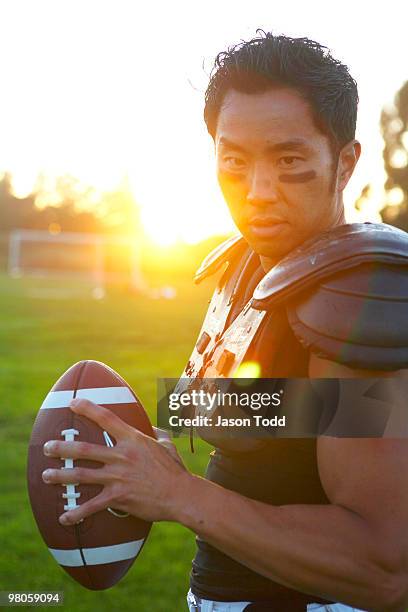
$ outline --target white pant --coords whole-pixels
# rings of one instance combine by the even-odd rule
[[[222,602],[202,599],[195,597],[190,589],[187,595],[188,608],[190,612],[243,612],[248,604],[252,602],[247,601],[237,602]],[[307,605],[307,609],[306,612],[364,612],[363,610],[357,609],[343,604],[337,603],[323,605],[318,603],[312,603]]]
[[[190,589],[187,595],[187,602],[190,612],[242,612],[250,602],[220,602],[203,599],[197,597],[192,593]]]
[[[338,603],[335,603],[327,605],[313,603],[307,605],[307,612],[364,612],[364,610],[359,609],[342,604]]]

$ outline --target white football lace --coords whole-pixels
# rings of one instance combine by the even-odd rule
[[[66,492],[62,494],[62,497],[68,501],[64,506],[65,511],[78,507],[76,500],[81,496],[81,492],[77,492],[75,488],[80,483],[73,483],[69,484],[62,484],[66,488]],[[75,429],[67,429],[60,432],[63,437],[64,437],[65,441],[74,441],[76,436],[80,433]],[[119,511],[108,507],[107,509],[110,513],[119,518],[124,518],[130,515],[128,513]],[[62,469],[72,469],[74,466],[72,458],[60,458],[65,461]],[[114,445],[106,430],[103,433],[106,444],[109,447],[113,447]]]
[[[62,484],[66,488],[66,492],[62,494],[62,497],[67,500],[67,504],[64,505],[64,511],[70,510],[78,506],[76,500],[80,497],[81,493],[77,492],[75,488],[79,483],[73,483],[71,484]],[[60,432],[63,437],[66,441],[70,442],[75,440],[75,436],[80,434],[76,429],[67,429]],[[61,469],[71,469],[74,467],[72,458],[61,458],[65,464]]]

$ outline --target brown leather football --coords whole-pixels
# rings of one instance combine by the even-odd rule
[[[29,446],[27,475],[29,495],[34,516],[41,534],[54,558],[75,580],[88,589],[97,590],[112,587],[123,577],[139,554],[151,528],[151,523],[110,508],[96,513],[77,525],[63,527],[57,520],[64,511],[77,506],[95,496],[103,489],[100,485],[83,484],[79,485],[50,485],[43,482],[42,473],[46,468],[76,467],[101,467],[100,463],[87,460],[59,459],[43,455],[43,445],[48,441],[54,439],[82,441],[110,446],[116,443],[115,439],[89,419],[75,414],[69,409],[70,400],[76,397],[88,399],[111,410],[124,421],[149,436],[154,437],[154,433],[148,417],[138,398],[127,383],[111,368],[97,361],[87,360],[75,364],[65,372],[48,393],[39,411],[34,424]]]

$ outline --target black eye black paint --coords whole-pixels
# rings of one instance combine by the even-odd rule
[[[278,177],[281,182],[292,183],[302,183],[310,181],[316,177],[316,173],[313,169],[302,173],[294,174],[282,174]]]

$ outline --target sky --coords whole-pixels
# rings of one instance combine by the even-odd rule
[[[16,195],[25,195],[32,189],[40,172],[50,178],[70,174],[101,191],[114,189],[127,177],[142,213],[142,219],[149,234],[161,244],[177,238],[192,242],[212,234],[230,231],[233,227],[216,183],[212,143],[202,118],[204,93],[215,54],[240,40],[253,37],[257,28],[294,36],[306,36],[328,46],[334,56],[347,64],[359,87],[360,102],[357,135],[364,148],[356,173],[346,190],[345,201],[349,211],[365,184],[373,184],[373,216],[381,203],[384,177],[379,119],[382,106],[392,103],[395,93],[408,77],[406,62],[407,3],[397,0],[389,5],[391,12],[386,12],[387,4],[345,0],[339,3],[318,0],[285,2],[257,0],[142,2],[123,0],[3,0],[1,4],[2,32],[0,38],[2,93],[0,100],[0,170],[12,172]]]

